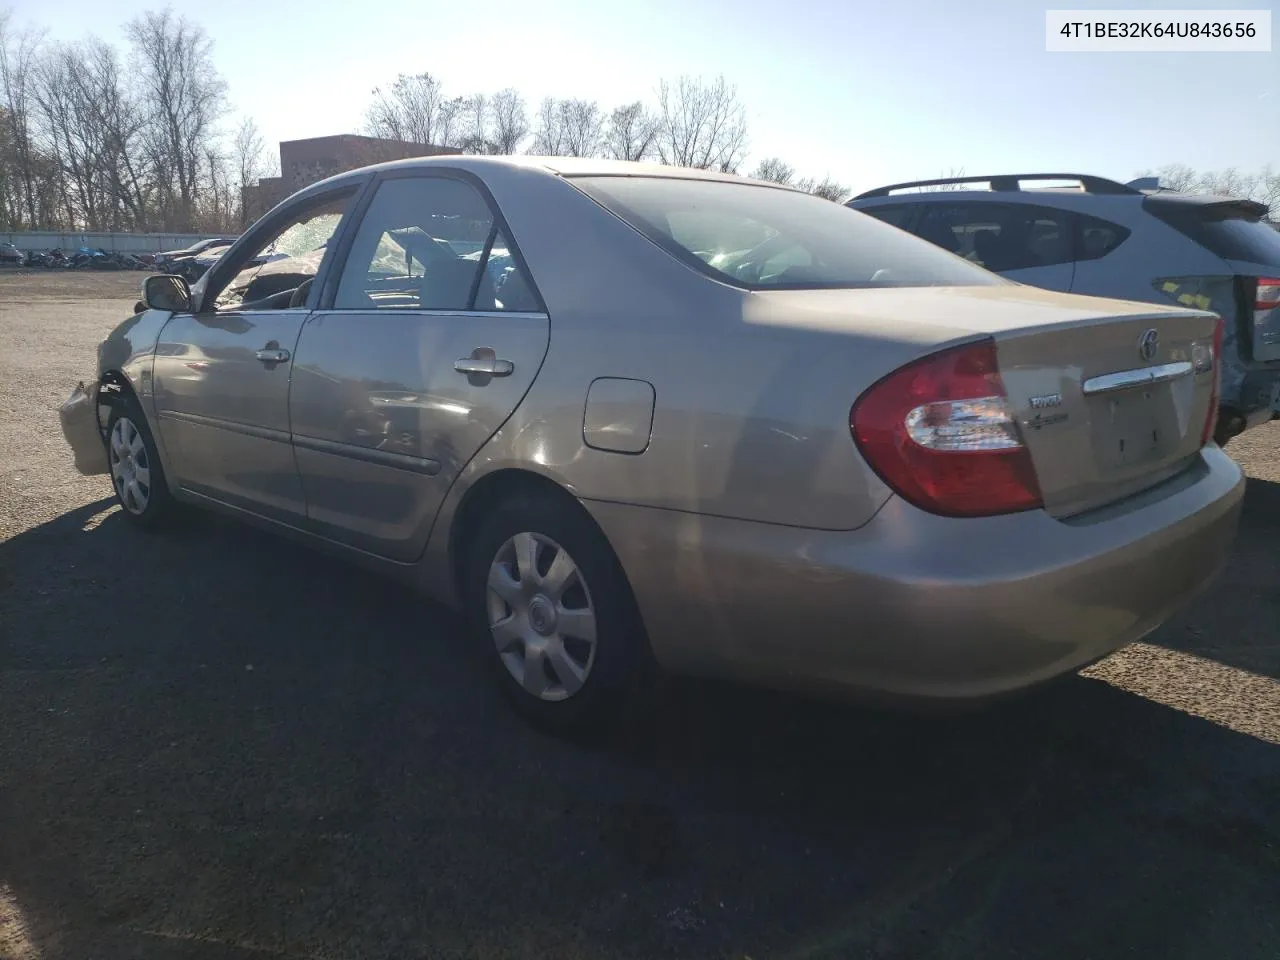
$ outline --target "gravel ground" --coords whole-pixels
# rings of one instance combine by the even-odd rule
[[[204,515],[163,536],[134,533],[111,505],[107,480],[77,476],[59,432],[55,408],[91,369],[94,344],[129,311],[142,274],[0,274],[0,440],[9,452],[0,481],[0,958],[507,958],[975,958],[1280,958],[1280,482],[1280,424],[1262,428],[1228,448],[1252,476],[1239,543],[1222,581],[1160,632],[1060,686],[996,708],[943,719],[878,714],[745,690],[686,684],[673,692],[660,720],[606,743],[568,745],[531,733],[496,701],[451,617],[393,586],[274,538]]]

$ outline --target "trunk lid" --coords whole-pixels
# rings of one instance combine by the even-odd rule
[[[1062,518],[1132,495],[1184,469],[1199,450],[1212,401],[1216,370],[1204,360],[1213,344],[1217,315],[1206,312],[1152,310],[1144,305],[1113,302],[1118,315],[1090,319],[1064,326],[1010,330],[996,335],[999,363],[1009,402],[1035,466],[1047,513]]]

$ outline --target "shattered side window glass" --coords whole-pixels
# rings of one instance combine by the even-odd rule
[[[331,197],[308,207],[272,237],[240,261],[238,271],[215,296],[214,307],[216,311],[248,309],[281,309],[289,306],[291,293],[316,276],[330,240],[336,235],[355,192],[354,188],[336,198]]]

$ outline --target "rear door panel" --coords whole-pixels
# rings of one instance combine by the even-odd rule
[[[545,315],[373,311],[316,313],[307,324],[300,341],[290,404],[295,452],[305,488],[310,523],[318,533],[381,556],[406,562],[420,555],[441,502],[464,465],[508,418],[532,383],[546,350],[549,324]],[[506,377],[473,378],[454,370],[455,361],[470,357],[477,348],[488,348],[496,358],[510,361],[514,371]]]
[[[339,277],[326,292],[327,303],[309,318],[299,341],[290,400],[292,439],[307,504],[308,527],[318,534],[383,557],[407,563],[421,555],[440,506],[461,469],[510,417],[533,382],[547,350],[550,323],[500,217],[473,183],[450,175],[384,175],[351,241]],[[494,364],[492,375],[473,371],[486,363]]]

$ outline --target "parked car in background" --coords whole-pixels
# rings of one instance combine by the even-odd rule
[[[167,266],[168,271],[183,277],[190,283],[194,283],[230,248],[231,244],[216,244],[195,255],[178,258]]]
[[[21,251],[12,243],[0,243],[0,265],[13,266],[23,266],[26,262],[26,255]]]
[[[235,238],[212,238],[203,240],[182,249],[160,252],[155,255],[153,263],[157,269],[170,269],[186,259],[195,257],[214,247],[228,247],[233,243]]]
[[[1220,413],[1215,435],[1220,445],[1250,427],[1280,416],[1280,236],[1265,220],[1267,207],[1253,201],[1229,197],[1180,194],[1159,189],[1155,179],[1124,184],[1098,177],[1074,174],[1034,174],[947,178],[896,184],[869,191],[847,202],[849,206],[908,231],[1015,281],[1054,290],[1211,309],[1226,319]],[[1029,187],[1047,181],[1066,182],[1069,186]],[[953,189],[986,184],[990,189]]]
[[[216,264],[221,257],[230,249],[230,245],[211,247],[197,256],[183,259],[171,268],[172,272],[184,278],[190,283],[194,283]],[[274,260],[288,258],[285,254],[265,252],[252,261],[248,266],[256,266]]]
[[[1234,535],[1245,484],[1239,467],[1212,442],[1221,320],[1210,311],[1067,295],[1012,283],[863,214],[787,187],[669,166],[561,158],[444,156],[363,168],[305,188],[254,226],[192,287],[173,275],[147,278],[143,308],[99,345],[97,379],[62,407],[63,429],[82,471],[109,473],[125,517],[143,528],[162,523],[179,502],[210,507],[346,555],[460,606],[501,687],[525,715],[556,728],[594,724],[622,710],[656,664],[675,672],[736,678],[781,687],[962,699],[1016,690],[1075,669],[1154,629],[1214,576]]]

